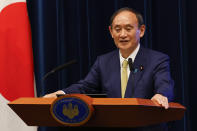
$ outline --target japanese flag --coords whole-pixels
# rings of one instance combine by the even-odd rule
[[[34,83],[33,62],[33,58],[31,38],[31,33],[29,20],[27,11],[26,0],[0,0],[0,129],[3,131],[34,131],[38,129],[35,127],[29,127],[9,108],[7,104],[10,101],[12,101],[20,97],[34,97]]]

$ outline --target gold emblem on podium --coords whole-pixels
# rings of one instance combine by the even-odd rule
[[[79,114],[78,106],[76,105],[74,105],[74,108],[71,102],[67,104],[69,105],[67,107],[66,103],[63,107],[63,114],[69,118],[72,119]]]
[[[79,126],[85,123],[89,120],[92,115],[92,112],[94,108],[92,107],[91,103],[90,103],[92,99],[89,97],[85,95],[81,94],[71,94],[73,95],[69,95],[61,96],[54,100],[51,106],[51,113],[54,119],[58,122],[64,125],[69,126]]]

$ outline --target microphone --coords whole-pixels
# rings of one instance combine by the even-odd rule
[[[129,58],[128,61],[129,66],[131,73],[134,69],[132,59],[133,58]]]
[[[73,61],[70,61],[53,69],[49,72],[46,74],[45,75],[42,79],[44,80],[50,75],[54,73],[67,67],[71,65],[76,63],[78,61],[74,60],[71,60]]]

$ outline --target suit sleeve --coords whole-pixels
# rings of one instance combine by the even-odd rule
[[[86,79],[81,80],[75,84],[73,84],[70,86],[62,90],[67,94],[76,93],[86,94],[99,93],[100,91],[100,80],[99,63],[99,56],[96,61],[92,67],[90,71],[86,77],[84,78]]]
[[[169,101],[169,102],[173,100],[174,94],[174,82],[171,77],[170,71],[169,58],[167,55],[161,55],[163,56],[159,58],[153,74],[154,80],[155,94],[162,94],[162,95],[167,97]]]

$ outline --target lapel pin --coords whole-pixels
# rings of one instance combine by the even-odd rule
[[[144,70],[144,66],[142,64],[140,67],[140,71],[143,71]]]
[[[136,67],[134,70],[134,73],[137,73],[138,71],[138,69]]]

